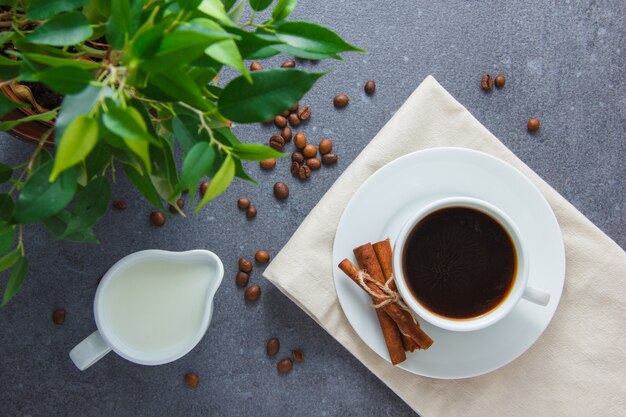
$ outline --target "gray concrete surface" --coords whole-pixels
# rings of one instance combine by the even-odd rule
[[[303,185],[290,176],[286,159],[268,174],[251,163],[248,171],[261,182],[258,187],[239,181],[196,217],[171,219],[160,229],[148,223],[149,206],[122,178],[114,187],[114,197],[128,199],[130,208],[122,212],[109,212],[95,229],[102,244],[95,246],[56,242],[39,226],[26,229],[26,249],[31,258],[31,271],[21,292],[8,307],[0,311],[0,416],[326,416],[415,415],[410,408],[281,293],[261,277],[261,268],[255,268],[251,282],[261,284],[264,293],[258,303],[244,304],[242,291],[234,286],[237,259],[264,247],[273,254],[280,250],[318,200],[425,76],[431,74],[515,153],[613,239],[625,248],[626,112],[624,1],[465,1],[433,2],[406,0],[376,1],[302,0],[294,16],[331,26],[348,40],[369,50],[368,54],[349,54],[345,61],[302,65],[319,70],[334,68],[302,101],[313,107],[313,118],[304,130],[316,140],[324,134],[334,139],[341,159],[337,166],[316,172],[313,179]],[[216,299],[215,318],[204,340],[187,356],[171,364],[154,367],[138,366],[111,354],[84,373],[77,371],[67,357],[70,349],[95,328],[92,305],[98,277],[123,255],[146,248],[177,250],[205,248],[215,251],[225,262],[226,277]],[[303,347],[307,358],[286,376],[277,375],[274,359],[268,359],[263,348],[270,335],[280,337],[283,357],[291,348]],[[32,147],[2,135],[0,142],[1,161],[18,163],[32,151]],[[507,87],[485,94],[479,87],[483,72],[507,74]],[[236,132],[250,142],[265,142],[273,129],[250,126],[236,128]],[[259,216],[251,222],[235,207],[237,197],[247,194],[258,208]],[[272,184],[280,178],[291,187],[290,199],[278,203],[271,194]],[[332,108],[332,97],[341,91],[351,95],[351,105],[341,112]],[[190,370],[200,374],[200,385],[195,391],[184,387],[182,376]],[[68,310],[64,326],[53,326],[49,315],[58,306]],[[524,128],[528,117],[541,117],[541,133],[530,136]],[[377,80],[376,96],[368,98],[361,91],[365,79]]]

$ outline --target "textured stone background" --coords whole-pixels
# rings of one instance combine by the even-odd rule
[[[302,185],[289,174],[286,159],[272,172],[261,172],[256,164],[249,165],[249,172],[260,181],[259,187],[239,181],[196,217],[170,219],[162,229],[148,224],[149,207],[123,178],[115,185],[114,196],[131,202],[127,211],[107,213],[95,230],[102,244],[91,246],[54,242],[40,226],[26,229],[27,251],[31,258],[31,270],[23,289],[7,308],[0,311],[0,414],[4,416],[138,416],[189,415],[330,416],[413,415],[413,411],[291,302],[261,277],[261,268],[255,268],[251,282],[261,284],[264,293],[256,304],[244,304],[242,291],[234,286],[237,259],[242,255],[251,256],[259,247],[277,253],[318,200],[425,76],[431,74],[503,142],[606,233],[625,248],[626,123],[624,18],[626,5],[623,1],[464,1],[432,2],[408,0],[383,1],[302,0],[293,16],[329,25],[351,42],[369,50],[368,54],[348,54],[345,61],[301,65],[314,70],[334,69],[302,100],[313,107],[313,118],[303,130],[317,141],[325,134],[334,140],[341,159],[337,166],[316,172],[312,180]],[[68,350],[95,329],[92,307],[97,278],[122,256],[146,248],[177,250],[208,248],[223,258],[227,275],[217,295],[214,321],[202,342],[187,356],[171,364],[154,367],[135,366],[112,353],[85,372],[79,372],[68,359]],[[264,351],[265,340],[274,335],[282,339],[281,357],[291,348],[303,347],[307,358],[289,374],[281,377]],[[33,150],[30,146],[1,135],[0,148],[3,162],[20,162]],[[480,77],[485,71],[507,74],[506,88],[485,94],[479,87]],[[256,126],[236,127],[236,132],[247,141],[265,143],[273,129]],[[237,197],[247,194],[258,208],[258,217],[251,222],[235,207]],[[286,202],[277,202],[272,195],[272,183],[283,179],[291,188],[291,196]],[[341,112],[332,108],[332,97],[341,91],[351,95],[351,105]],[[185,387],[181,377],[190,369],[199,374],[201,382],[195,391]],[[58,306],[68,310],[64,326],[53,326],[49,315]],[[524,129],[528,117],[541,117],[541,133],[531,136]],[[377,94],[370,98],[361,93],[365,79],[377,80]]]

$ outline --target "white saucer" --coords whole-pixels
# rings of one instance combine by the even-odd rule
[[[378,322],[369,297],[336,267],[346,257],[354,261],[352,249],[366,242],[373,242],[390,237],[393,243],[404,222],[414,213],[426,204],[445,197],[464,196],[482,199],[504,210],[518,227],[527,244],[530,267],[528,284],[548,292],[551,298],[548,306],[543,307],[521,300],[509,315],[493,326],[474,332],[455,332],[439,329],[421,319],[420,324],[435,342],[430,349],[407,354],[407,360],[398,366],[412,373],[433,378],[454,379],[478,376],[500,368],[520,356],[539,338],[553,317],[562,293],[565,271],[565,255],[561,232],[554,214],[541,192],[521,173],[503,161],[481,152],[460,148],[434,148],[413,153],[393,161],[380,169],[364,182],[352,198],[341,217],[335,238],[333,250],[334,280],[340,304],[351,325],[364,342],[385,360],[390,360]]]

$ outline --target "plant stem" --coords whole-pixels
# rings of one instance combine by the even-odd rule
[[[20,250],[22,256],[25,256],[25,252],[23,242],[23,226],[21,223],[18,227],[18,244],[17,246]]]

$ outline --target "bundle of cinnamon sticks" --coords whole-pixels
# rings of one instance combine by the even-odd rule
[[[412,314],[398,301],[389,302],[389,296],[380,286],[386,286],[392,293],[397,291],[394,279],[390,279],[393,275],[393,260],[391,242],[387,239],[373,244],[369,243],[357,247],[353,251],[360,269],[370,277],[366,280],[362,280],[363,276],[355,265],[350,260],[345,259],[339,264],[339,268],[350,278],[370,295],[374,306],[379,305],[376,311],[385,341],[388,349],[392,364],[396,365],[406,360],[406,351],[412,352],[418,349],[428,349],[433,343],[432,339],[422,330]],[[377,281],[379,285],[371,281]],[[363,287],[367,286],[368,290]]]

